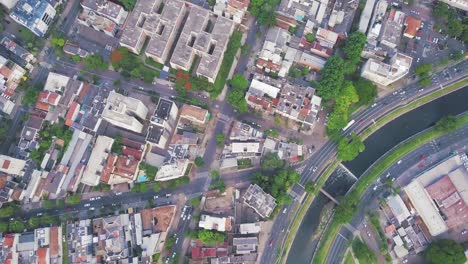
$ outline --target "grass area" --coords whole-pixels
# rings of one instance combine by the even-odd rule
[[[354,259],[351,252],[348,252],[345,257],[345,259],[344,264],[357,264]]]
[[[384,125],[403,114],[444,95],[454,91],[467,85],[468,83],[468,79],[464,79],[449,86],[441,90],[439,90],[417,100],[386,115],[382,118],[377,121],[374,125],[368,128],[359,135],[363,140],[379,129]]]
[[[364,243],[358,238],[357,238],[352,241],[352,249],[356,258],[357,258],[360,264],[370,264],[377,263],[377,257],[375,253]]]
[[[443,131],[438,131],[434,129],[430,129],[412,138],[389,153],[386,154],[383,159],[373,166],[370,170],[368,174],[361,176],[354,189],[347,197],[349,199],[359,199],[371,183],[375,181],[385,170],[409,153],[415,150],[420,146],[429,142],[447,133]],[[331,223],[324,236],[317,253],[313,263],[324,263],[330,248],[334,240],[342,225],[334,218]],[[463,127],[464,125],[468,125],[468,114],[457,117],[456,124],[456,129]]]
[[[301,223],[310,206],[317,194],[320,189],[325,183],[328,178],[332,173],[338,165],[339,163],[338,161],[334,161],[327,169],[322,175],[316,185],[316,192],[312,195],[308,195],[302,206],[297,208],[295,211],[300,210],[297,216],[292,224],[291,228],[285,243],[286,247],[281,254],[281,259],[282,259],[281,263],[285,263],[287,260],[282,258],[287,258],[287,253],[292,245],[294,239]]]
[[[237,161],[238,165],[238,169],[244,169],[252,167],[252,161],[248,158],[244,159],[240,159]]]

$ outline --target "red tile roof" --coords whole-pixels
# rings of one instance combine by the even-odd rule
[[[101,175],[100,181],[104,183],[108,184],[110,179],[111,174],[114,168],[114,166],[115,160],[117,156],[113,154],[110,154],[108,157],[106,164],[103,169]]]
[[[73,118],[76,117],[76,114],[79,110],[80,106],[77,102],[73,101],[66,115],[65,125],[70,126],[72,125],[74,121]]]
[[[142,155],[142,151],[128,147],[124,147],[122,151],[122,155],[123,154],[127,156],[131,156],[137,159],[137,160],[141,160]]]
[[[10,160],[4,160],[3,164],[2,165],[3,170],[4,169],[8,169],[11,162]]]
[[[37,256],[37,263],[40,264],[47,264],[47,254],[48,248],[38,248],[36,252]]]
[[[6,234],[4,237],[3,246],[6,247],[11,248],[13,245],[15,237],[13,234]]]
[[[60,238],[59,237],[58,227],[55,226],[50,228],[50,240],[49,244],[50,254],[51,257],[57,257],[59,254],[59,248],[58,242]]]
[[[136,172],[138,168],[138,160],[134,159],[135,158],[130,158],[126,156],[120,155],[117,160],[115,167],[114,174],[119,176],[122,177],[130,179],[133,178],[133,177]]]
[[[421,20],[411,16],[409,16],[407,17],[406,18],[405,24],[406,28],[404,34],[413,37],[415,36],[417,31],[421,26]]]
[[[249,95],[248,100],[254,104],[261,106],[264,110],[270,110],[271,108],[271,103],[270,103],[263,98],[261,98],[251,95]]]
[[[263,68],[270,69],[272,71],[277,72],[281,69],[281,65],[275,64],[273,62],[269,61],[259,58],[260,59],[257,59],[256,65],[261,67]]]

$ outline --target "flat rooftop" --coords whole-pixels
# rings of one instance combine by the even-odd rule
[[[184,14],[185,6],[183,1],[175,0],[138,0],[134,9],[128,17],[120,42],[123,45],[135,49],[139,52],[146,37],[150,38],[146,49],[146,53],[155,57],[164,58],[168,53],[172,44],[171,40],[175,37],[177,29],[177,24],[182,18]]]
[[[200,61],[196,71],[197,75],[201,75],[213,80],[215,79],[223,58],[231,34],[234,28],[234,21],[220,16],[216,17],[213,13],[208,10],[194,5],[190,6],[189,13],[171,59],[171,65],[187,70],[191,67],[195,55],[200,56]]]

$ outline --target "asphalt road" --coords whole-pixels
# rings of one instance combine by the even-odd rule
[[[436,140],[421,146],[401,159],[401,164],[395,163],[383,173],[377,181],[368,188],[361,198],[361,202],[358,208],[357,213],[350,223],[353,227],[358,228],[364,219],[367,211],[376,208],[369,208],[369,205],[376,204],[375,202],[383,193],[385,182],[388,179],[394,179],[400,186],[404,186],[410,182],[417,174],[410,175],[412,177],[401,178],[401,175],[411,167],[418,163],[422,163],[422,157],[428,157],[437,153],[437,158],[424,161],[425,166],[421,168],[421,172],[434,163],[438,162],[449,155],[453,151],[468,148],[468,125],[464,127],[454,132],[441,137]],[[352,239],[353,235],[347,229],[343,227],[335,240],[330,250],[326,263],[341,263],[345,252],[349,245],[348,242]],[[399,144],[405,144],[403,142]]]
[[[466,77],[468,74],[468,62],[465,60],[456,65],[446,69],[442,72],[437,73],[431,76],[433,84],[427,87],[421,88],[418,83],[413,83],[408,86],[398,90],[387,96],[378,99],[373,107],[369,107],[355,114],[351,118],[357,121],[345,131],[343,135],[349,135],[353,132],[359,133],[371,125],[381,117],[393,110],[435,90],[441,88]],[[321,174],[326,168],[326,166],[332,162],[336,155],[336,143],[329,141],[324,146],[316,151],[306,163],[306,165],[301,176],[301,184],[304,184],[311,180],[316,181]],[[284,238],[282,233],[276,233],[271,237],[275,238],[274,245],[271,250],[262,255],[261,263],[269,264],[275,262],[277,251],[277,246],[282,246]],[[274,226],[274,230],[279,230],[286,229],[289,219],[278,217],[275,221]],[[313,170],[314,166],[318,168],[314,174]],[[290,205],[288,211],[294,206]]]

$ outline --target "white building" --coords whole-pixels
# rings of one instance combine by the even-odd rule
[[[361,76],[382,86],[387,86],[399,80],[408,74],[412,62],[412,58],[406,55],[401,53],[396,53],[391,59],[389,64],[383,62],[375,59],[371,58],[363,65],[362,69]]]
[[[409,211],[403,201],[399,195],[394,195],[387,198],[387,203],[396,219],[400,224],[405,220],[411,216]]]
[[[111,91],[107,100],[105,108],[102,114],[102,118],[108,122],[116,126],[139,133],[141,133],[143,129],[142,121],[145,120],[148,113],[148,108],[139,100],[131,97],[127,97],[115,92],[116,91]]]
[[[81,181],[84,184],[92,186],[98,186],[104,166],[106,165],[106,161],[109,155],[114,139],[104,136],[98,136],[94,145],[92,152],[85,170],[84,171]]]
[[[215,230],[220,232],[224,232],[232,230],[231,229],[231,218],[227,217],[216,217],[202,214],[200,218],[199,225],[199,227],[204,229],[211,230]]]

